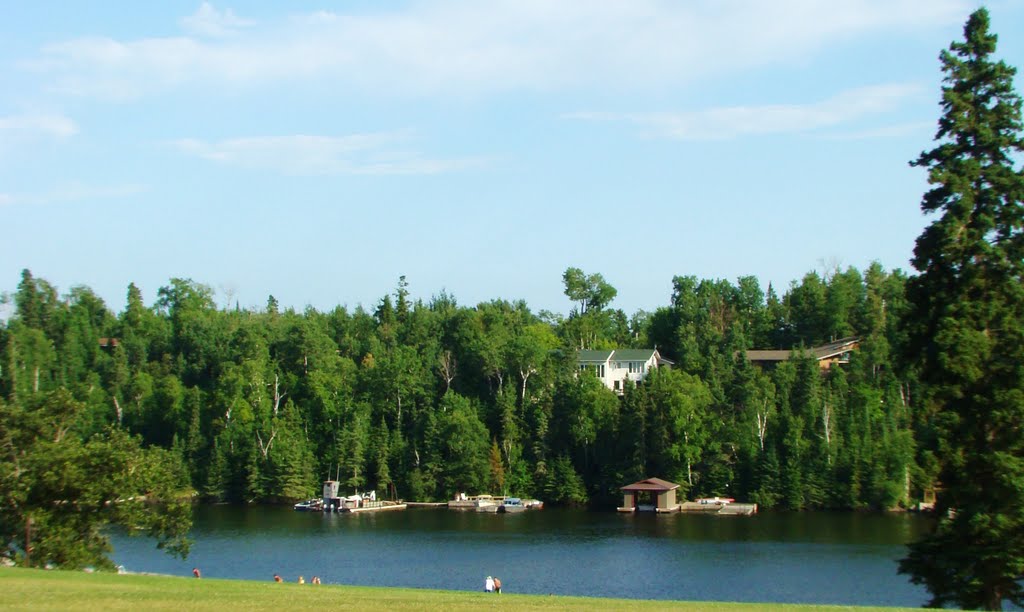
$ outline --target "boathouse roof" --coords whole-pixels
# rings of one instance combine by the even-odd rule
[[[620,488],[624,491],[667,491],[677,489],[681,485],[657,478],[649,478]]]

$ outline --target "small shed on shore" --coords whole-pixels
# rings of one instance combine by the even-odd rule
[[[676,491],[681,485],[657,478],[649,478],[620,488],[624,495],[623,506],[617,509],[621,512],[650,511],[661,513],[668,512],[678,512],[682,506],[676,501]]]

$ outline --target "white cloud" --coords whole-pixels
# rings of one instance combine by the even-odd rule
[[[923,133],[933,137],[938,125],[934,120],[930,122],[917,122],[903,123],[853,131],[827,134],[826,138],[833,140],[849,141],[900,137],[910,134]]]
[[[240,18],[230,9],[219,11],[207,2],[203,2],[194,14],[181,19],[181,25],[186,31],[199,36],[218,37],[223,37],[235,34],[238,30],[254,25],[255,21]]]
[[[26,114],[0,117],[0,131],[16,131],[31,134],[40,134],[48,136],[62,138],[74,135],[78,132],[78,128],[74,121],[62,115],[34,114]]]
[[[0,207],[5,206],[12,205],[15,201],[13,196],[9,194],[4,193],[0,193]]]
[[[458,170],[483,163],[481,159],[425,159],[418,153],[394,148],[407,139],[407,135],[400,132],[358,134],[336,137],[302,135],[240,138],[211,142],[194,139],[182,139],[170,143],[180,151],[209,161],[252,169],[269,170],[290,175],[314,176],[352,174],[435,174]]]
[[[754,135],[816,131],[852,122],[867,116],[894,110],[905,100],[921,91],[921,86],[910,84],[889,84],[858,88],[843,92],[823,101],[806,104],[780,104],[776,105],[719,107],[695,111],[673,112],[623,113],[585,112],[569,114],[566,118],[586,120],[625,122],[645,127],[649,136],[682,140],[722,140]]]
[[[238,30],[249,22],[205,4],[184,22],[194,32],[234,34],[219,38],[162,37],[133,40],[79,38],[47,46],[42,57],[25,65],[50,74],[56,88],[71,93],[112,98],[131,98],[189,84],[254,84],[300,78],[328,78],[345,85],[406,94],[457,93],[482,94],[519,89],[543,90],[576,87],[618,88],[637,85],[660,87],[688,83],[698,78],[803,58],[825,46],[877,31],[905,33],[919,28],[960,22],[973,5],[967,0],[848,0],[837,4],[815,0],[676,2],[672,0],[636,0],[625,2],[506,0],[483,3],[466,0],[415,2],[400,10],[354,15],[323,12],[301,15]]]

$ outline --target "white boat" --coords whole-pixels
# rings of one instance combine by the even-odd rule
[[[455,509],[477,509],[495,507],[501,503],[501,498],[496,498],[490,495],[484,494],[473,496],[467,496],[464,494],[459,494],[455,499],[448,502],[448,507]]]
[[[522,500],[519,498],[510,497],[505,499],[501,505],[497,509],[497,513],[512,513],[527,511],[527,506],[523,504]]]
[[[705,505],[719,505],[723,506],[735,502],[735,498],[726,498],[715,497],[711,498],[700,498],[696,500],[696,502]]]
[[[318,498],[314,498],[294,504],[293,509],[296,511],[322,511],[323,507],[322,500]]]

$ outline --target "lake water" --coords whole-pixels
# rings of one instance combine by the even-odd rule
[[[295,512],[281,507],[196,506],[191,556],[183,562],[155,549],[152,539],[114,536],[114,561],[132,571],[190,576],[192,567],[199,566],[205,577],[270,580],[276,572],[289,582],[318,575],[324,583],[468,590],[482,589],[486,575],[500,576],[505,592],[656,599],[916,606],[926,601],[926,592],[896,573],[896,560],[905,554],[904,544],[920,535],[928,527],[925,518],[908,514],[802,513],[764,513],[753,516],[643,515],[549,509],[509,515],[422,509],[374,514],[330,514]]]

